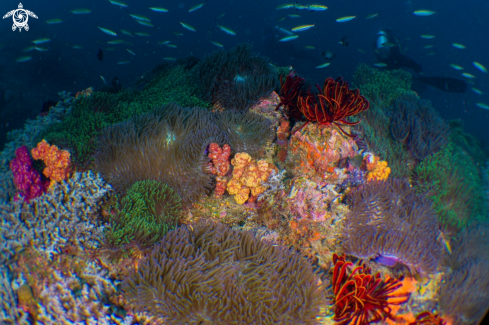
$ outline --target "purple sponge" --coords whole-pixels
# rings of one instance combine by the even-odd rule
[[[39,173],[33,168],[32,161],[26,146],[18,147],[15,153],[16,157],[10,162],[10,167],[14,175],[14,183],[20,194],[24,199],[27,202],[45,193],[49,185],[49,181],[42,181]]]

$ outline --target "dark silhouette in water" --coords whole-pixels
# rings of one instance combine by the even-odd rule
[[[97,57],[99,61],[103,60],[103,52],[100,48],[98,54],[97,52]]]
[[[120,92],[122,88],[122,86],[118,78],[116,77],[113,78],[111,83],[114,88],[116,92]]]

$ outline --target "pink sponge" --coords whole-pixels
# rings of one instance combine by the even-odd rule
[[[14,175],[14,183],[20,194],[26,202],[45,193],[49,185],[49,181],[42,181],[39,173],[33,168],[32,161],[26,146],[18,147],[15,153],[16,157],[10,163],[10,167]]]

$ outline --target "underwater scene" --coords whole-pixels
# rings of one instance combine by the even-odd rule
[[[489,308],[489,47],[488,1],[403,0],[399,1],[323,0],[66,0],[2,0],[0,28],[0,325],[96,325],[324,325],[402,324],[407,325],[480,325]]]

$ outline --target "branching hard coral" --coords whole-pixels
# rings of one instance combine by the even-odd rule
[[[215,122],[220,129],[227,134],[229,140],[229,144],[235,153],[240,152],[246,152],[255,159],[263,158],[264,153],[264,149],[272,143],[275,135],[272,129],[272,123],[265,117],[250,111],[244,112],[240,112],[231,110],[215,113]]]
[[[33,159],[38,160],[43,160],[45,167],[42,173],[52,181],[50,182],[60,182],[69,178],[71,171],[71,164],[70,153],[67,151],[58,149],[58,147],[54,145],[51,146],[44,140],[37,144],[36,148],[32,148],[31,152]]]
[[[205,170],[210,159],[206,156],[206,150],[209,144],[214,142],[220,145],[230,143],[225,133],[220,130],[213,122],[212,113],[206,110],[195,108],[183,108],[175,104],[170,104],[161,107],[147,114],[135,117],[123,123],[113,125],[103,130],[95,158],[95,168],[103,174],[104,179],[114,187],[117,192],[124,193],[134,182],[146,180],[156,180],[165,183],[179,194],[184,205],[196,200],[202,195],[208,193],[211,188],[212,175]]]
[[[299,254],[290,249],[257,239],[250,232],[233,230],[223,225],[211,223],[202,223],[189,227],[181,227],[168,233],[162,241],[144,261],[123,282],[122,289],[130,304],[139,312],[143,311],[156,316],[168,325],[193,324],[211,324],[216,325],[239,324],[267,324],[295,325],[319,324],[318,316],[323,302],[322,287],[318,285],[318,279],[311,265]]]
[[[149,181],[140,181],[133,184],[117,206],[115,214],[109,218],[110,226],[105,233],[108,246],[114,248],[122,248],[125,252],[131,250],[131,247],[135,246],[140,250],[144,250],[160,240],[169,231],[176,227],[181,210],[181,198],[171,188],[161,182],[148,180]]]
[[[317,84],[318,94],[313,93],[309,91],[304,94],[300,94],[298,100],[298,108],[307,120],[306,124],[312,121],[324,125],[335,125],[344,134],[350,137],[354,136],[347,133],[340,125],[357,125],[360,121],[355,122],[347,121],[346,118],[356,115],[361,112],[368,110],[370,104],[366,98],[360,95],[359,89],[350,90],[348,83],[340,77],[335,80],[327,77],[321,90]]]
[[[381,182],[372,181],[359,188],[352,191],[348,197],[350,204],[350,212],[344,221],[343,238],[343,245],[345,253],[361,258],[376,259],[379,263],[389,266],[393,266],[400,263],[408,267],[412,273],[419,273],[423,274],[436,272],[441,261],[443,250],[442,243],[438,240],[440,233],[439,226],[436,215],[431,206],[431,202],[425,197],[416,193],[415,189],[411,187],[407,181],[391,179]]]
[[[214,107],[220,109],[234,109],[242,111],[247,110],[255,104],[260,98],[265,96],[272,92],[277,86],[278,80],[274,70],[269,64],[269,60],[253,52],[251,44],[240,44],[227,52],[223,50],[216,51],[202,59],[193,69],[195,81],[199,87],[202,99],[207,102],[211,102]]]
[[[334,267],[333,271],[332,288],[334,296],[334,320],[341,325],[349,324],[360,325],[364,325],[385,320],[393,317],[389,305],[401,305],[409,300],[410,294],[397,294],[393,292],[403,284],[394,278],[390,278],[386,280],[380,279],[380,274],[372,275],[370,269],[363,264],[353,267],[353,262],[346,262],[345,257],[334,254],[333,259]],[[396,302],[388,300],[392,298],[396,298]]]
[[[430,102],[426,100],[420,100],[414,93],[402,95],[395,101],[391,119],[391,135],[398,141],[406,145],[412,157],[417,160],[420,161],[437,152],[448,143],[448,139],[450,131],[448,125],[432,107]]]
[[[487,213],[479,167],[474,162],[470,156],[460,147],[450,142],[450,144],[434,155],[427,158],[415,167],[412,176],[412,181],[414,186],[418,192],[423,193],[433,202],[433,207],[437,214],[441,224],[450,230],[458,230],[465,227],[472,221],[487,219]]]

